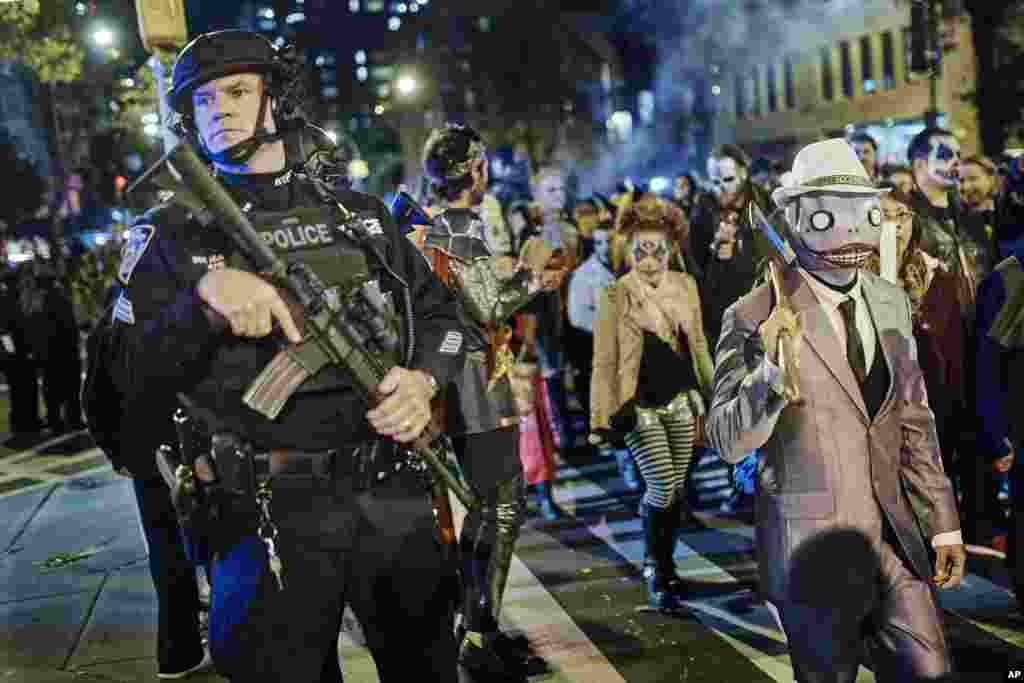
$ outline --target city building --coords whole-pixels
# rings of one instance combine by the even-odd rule
[[[277,44],[294,43],[301,48],[311,68],[312,117],[332,133],[349,138],[371,165],[369,189],[386,192],[400,179],[412,184],[419,175],[419,153],[430,129],[448,121],[462,121],[478,128],[491,145],[527,145],[534,162],[556,159],[575,164],[593,155],[594,142],[607,136],[606,123],[611,112],[606,84],[622,79],[619,58],[603,36],[560,12],[560,3],[548,0],[525,3],[496,0],[485,5],[464,0],[245,0],[237,25],[260,31]]]
[[[911,138],[925,126],[925,112],[931,108],[929,77],[910,71],[910,5],[892,0],[868,0],[861,2],[815,3],[815,12],[801,14],[799,23],[773,48],[742,63],[731,64],[714,87],[720,104],[715,138],[720,142],[735,141],[752,154],[788,162],[797,149],[820,138],[846,135],[855,130],[868,131],[880,144],[880,162],[906,163],[906,149]],[[967,96],[974,88],[976,69],[969,17],[965,14],[942,19],[941,32],[944,49],[935,102],[940,124],[952,130],[961,141],[965,156],[979,149],[977,114]]]

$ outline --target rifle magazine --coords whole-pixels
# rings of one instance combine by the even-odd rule
[[[298,349],[302,346],[289,348],[279,352],[269,364],[265,367],[248,388],[243,397],[244,404],[272,420],[277,417],[289,399],[306,379],[314,375],[323,365],[314,368]]]

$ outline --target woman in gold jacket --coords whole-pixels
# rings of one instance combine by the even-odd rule
[[[646,481],[644,526],[647,562],[644,571],[648,605],[669,610],[682,607],[681,582],[675,572],[673,554],[685,498],[686,478],[699,428],[699,419],[705,412],[703,396],[711,389],[713,367],[705,336],[696,282],[690,275],[669,270],[673,234],[678,234],[684,217],[678,208],[663,200],[636,203],[626,207],[619,223],[629,242],[628,254],[632,269],[600,295],[595,326],[595,343],[591,399],[591,430],[600,444],[614,432],[621,432]]]

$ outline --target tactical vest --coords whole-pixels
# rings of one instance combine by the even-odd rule
[[[377,280],[388,303],[389,321],[400,334],[404,331],[396,312],[394,297],[401,296],[400,285],[387,275],[376,256],[343,230],[343,222],[337,207],[323,205],[298,208],[284,212],[252,212],[249,218],[257,232],[274,252],[289,264],[299,262],[308,267],[325,285],[329,297],[343,298],[348,289],[369,280]],[[283,337],[279,333],[260,339],[234,338],[218,347],[212,359],[210,376],[202,383],[202,391],[215,390],[240,396],[283,346]],[[342,368],[326,367],[301,385],[296,394],[351,389],[352,381]],[[253,270],[243,254],[234,249],[225,256],[225,266],[249,271]],[[372,238],[378,251],[383,253],[388,245],[378,225]],[[397,363],[403,359],[393,357],[392,362]]]

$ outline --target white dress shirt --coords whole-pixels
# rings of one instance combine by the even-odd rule
[[[876,349],[876,332],[864,299],[859,278],[851,290],[846,293],[839,292],[822,283],[804,270],[800,269],[800,273],[808,284],[818,301],[825,310],[845,354],[847,349],[847,336],[845,323],[838,306],[848,299],[855,300],[855,324],[860,336],[864,352],[865,372],[870,372]]]

